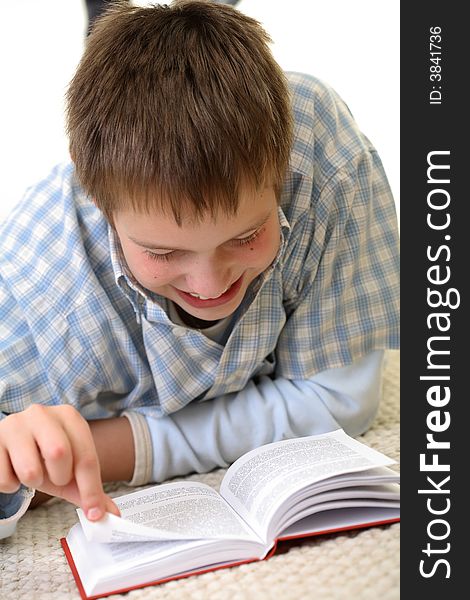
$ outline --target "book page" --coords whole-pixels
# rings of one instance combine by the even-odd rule
[[[367,486],[359,486],[356,488],[349,488],[346,497],[340,489],[320,493],[312,497],[304,499],[288,509],[282,515],[277,515],[277,519],[269,525],[269,534],[273,536],[281,532],[281,537],[284,530],[291,525],[304,518],[322,511],[332,510],[333,504],[338,508],[341,506],[385,506],[392,508],[399,509],[400,501],[400,486],[397,484],[387,484],[389,485]]]
[[[395,507],[383,506],[368,506],[360,505],[352,506],[350,501],[348,508],[343,507],[312,514],[294,523],[289,527],[283,530],[278,540],[300,537],[317,533],[322,533],[354,528],[359,526],[363,527],[369,524],[380,524],[398,520],[400,515],[399,509]]]
[[[113,499],[121,511],[121,518],[108,513],[104,519],[98,522],[89,522],[80,508],[77,512],[85,535],[89,541],[104,542],[139,542],[157,540],[225,539],[242,539],[259,541],[256,535],[215,490],[206,485],[194,482],[183,482],[159,485]]]
[[[336,475],[368,469],[374,467],[393,464],[395,461],[348,436],[342,429],[324,434],[275,442],[251,451],[240,458],[229,468],[222,482],[220,490],[221,494],[265,540],[270,519],[278,506],[287,498],[303,487]]]
[[[70,529],[66,539],[73,561],[87,596],[98,594],[108,594],[119,589],[124,589],[180,574],[195,571],[215,565],[251,559],[258,560],[264,557],[269,549],[258,542],[234,540],[189,540],[151,541],[139,543],[130,543],[124,542],[108,544],[90,542],[86,539],[81,525],[78,523]]]

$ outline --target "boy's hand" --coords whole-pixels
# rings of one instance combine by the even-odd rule
[[[98,457],[89,425],[76,409],[68,405],[48,406],[34,404],[27,409],[8,416],[0,422],[0,492],[11,493],[17,491],[21,483],[54,496],[59,496],[81,507],[92,522],[101,519],[107,511],[120,516],[119,510],[112,500],[103,491]]]

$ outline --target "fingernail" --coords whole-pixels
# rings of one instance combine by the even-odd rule
[[[94,521],[99,520],[102,516],[102,510],[97,507],[92,507],[94,508],[90,508],[87,512],[87,518],[90,520]]]

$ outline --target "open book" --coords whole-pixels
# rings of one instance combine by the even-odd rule
[[[227,471],[222,481],[219,493],[205,484],[185,481],[158,485],[114,499],[122,514],[122,519],[109,513],[101,522],[88,522],[81,509],[77,509],[79,521],[61,541],[82,598],[96,598],[202,572],[267,558],[275,552],[277,542],[281,540],[395,522],[399,520],[399,475],[386,466],[396,462],[350,437],[342,429],[330,433],[281,441],[262,446],[240,457]]]

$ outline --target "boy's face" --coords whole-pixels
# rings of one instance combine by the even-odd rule
[[[172,218],[156,212],[150,215],[131,211],[120,211],[114,215],[114,224],[128,266],[136,280],[145,288],[173,301],[192,316],[209,321],[221,319],[233,313],[241,302],[250,283],[272,263],[276,256],[280,245],[280,230],[275,193],[271,186],[261,191],[242,195],[237,215],[233,217],[219,216],[214,222],[209,216],[198,223],[184,219],[181,228]]]

